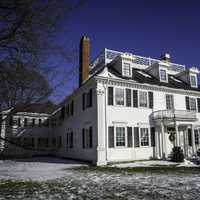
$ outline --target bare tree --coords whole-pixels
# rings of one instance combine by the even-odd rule
[[[17,105],[26,105],[34,103],[43,102],[47,101],[48,97],[51,92],[51,89],[45,77],[32,67],[32,69],[29,65],[31,64],[26,64],[17,59],[14,59],[6,61],[0,63],[0,99],[1,109],[4,109],[14,107]]]

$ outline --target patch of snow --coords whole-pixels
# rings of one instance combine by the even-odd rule
[[[76,161],[70,160],[61,159],[57,158],[46,157],[42,158],[38,158],[19,160],[15,161],[7,160],[0,162],[0,179],[13,179],[28,180],[43,181],[55,179],[65,177],[69,172],[66,170],[68,169],[76,167],[84,166],[84,164]]]
[[[127,163],[116,164],[112,164],[111,167],[126,168],[143,167],[154,167],[165,166],[169,166],[186,167],[198,167],[198,165],[196,165],[193,163],[185,159],[183,163],[179,164],[181,163],[171,162],[172,161],[157,160],[152,160],[142,161],[138,161]]]

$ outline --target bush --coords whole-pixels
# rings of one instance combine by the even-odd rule
[[[172,152],[170,158],[171,156],[171,161],[174,162],[183,162],[184,161],[184,157],[183,150],[182,151],[181,147],[179,147],[175,146],[174,148],[173,146]]]

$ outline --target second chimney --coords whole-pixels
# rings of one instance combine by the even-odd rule
[[[79,66],[79,87],[81,86],[84,81],[88,79],[89,75],[89,55],[90,45],[89,38],[87,36],[83,36],[81,39],[80,44],[80,58],[79,63],[80,61]]]
[[[164,53],[166,54],[161,55],[160,60],[162,61],[171,62],[171,57],[169,53]]]

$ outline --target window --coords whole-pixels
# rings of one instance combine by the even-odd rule
[[[124,89],[119,88],[115,88],[115,104],[118,105],[124,105]]]
[[[18,125],[20,128],[21,124],[21,118],[18,118]]]
[[[86,108],[92,107],[92,98],[93,100],[92,93],[92,89],[90,89],[88,93],[83,93],[82,96],[82,107],[84,111]]]
[[[196,86],[197,85],[196,76],[195,75],[191,75],[190,78],[191,86]]]
[[[139,93],[139,98],[140,102],[139,103],[140,107],[147,107],[148,106],[147,103],[148,102],[147,99],[147,92],[141,91]]]
[[[166,109],[169,110],[173,110],[174,108],[173,95],[166,95]]]
[[[67,150],[69,148],[73,148],[73,132],[69,132],[68,134],[67,132]]]
[[[92,138],[93,134],[93,130],[91,125],[90,127],[86,128],[83,128],[82,131],[83,136],[82,134],[83,149],[84,148],[92,148],[93,144],[93,136]]]
[[[140,138],[141,146],[149,146],[149,139],[148,128],[140,128]]]
[[[126,76],[131,76],[131,70],[130,63],[124,63],[123,66],[123,75]]]
[[[160,69],[160,80],[163,81],[167,81],[167,77],[166,70]]]
[[[192,111],[196,111],[196,99],[194,98],[190,98],[190,110]]]
[[[125,146],[125,128],[123,127],[116,127],[116,146]]]
[[[24,118],[24,127],[28,126],[27,125],[27,118]]]

